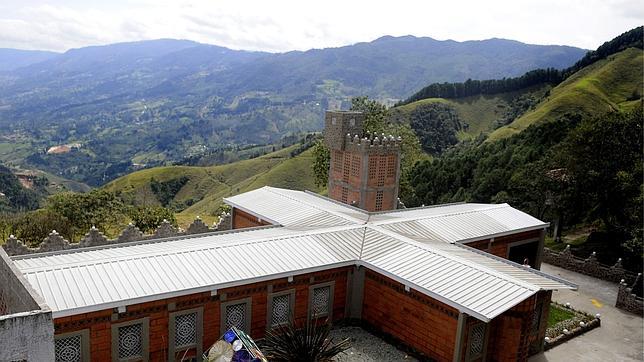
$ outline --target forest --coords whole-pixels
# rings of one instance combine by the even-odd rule
[[[628,114],[616,112],[584,119],[573,113],[551,122],[535,125],[512,137],[495,142],[475,141],[461,144],[447,151],[438,158],[417,163],[409,175],[413,194],[405,202],[410,205],[436,204],[460,201],[488,203],[508,203],[542,220],[553,221],[554,240],[560,238],[562,228],[589,227],[592,231],[581,253],[595,251],[607,262],[613,262],[624,254],[625,264],[633,270],[642,270],[642,204],[644,197],[642,165],[642,105]]]
[[[518,90],[545,83],[556,85],[560,83],[575,72],[608,56],[630,47],[643,49],[644,27],[637,27],[605,43],[596,50],[588,52],[583,58],[570,67],[560,70],[554,68],[538,69],[532,70],[519,77],[484,80],[475,80],[469,79],[461,83],[436,83],[430,84],[397,105],[402,105],[428,98],[459,98],[482,94],[493,94]]]

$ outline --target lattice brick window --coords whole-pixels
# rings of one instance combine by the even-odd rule
[[[380,211],[382,210],[383,200],[383,191],[378,191],[376,192],[375,209],[376,211]]]
[[[542,303],[538,303],[533,313],[531,329],[533,333],[539,331],[540,323],[542,312]]]
[[[187,314],[179,315],[175,316],[175,347],[184,347],[194,345],[197,343],[197,312]]]
[[[369,179],[374,179],[376,176],[377,169],[378,163],[378,156],[371,155],[370,157],[369,155],[369,166],[368,175]]]
[[[389,155],[387,159],[387,177],[394,177],[395,175],[395,168],[396,162],[395,164],[396,156],[394,155]]]
[[[349,177],[351,166],[351,157],[348,156],[344,157],[343,174],[343,180],[348,183]]]
[[[338,151],[334,151],[333,154],[333,158],[331,164],[334,170],[338,171],[342,171],[343,156],[342,152]]]
[[[82,343],[83,343],[81,335],[74,335],[69,337],[61,338],[57,338],[55,341],[55,362],[79,362],[83,361],[83,352]]]
[[[486,324],[480,323],[471,327],[468,338],[468,348],[467,359],[470,360],[481,358],[483,355],[485,344]]]
[[[288,293],[286,294],[276,295],[272,297],[271,302],[270,309],[270,323],[271,327],[276,327],[280,325],[287,324],[290,322],[290,318],[292,313],[291,299],[292,293]]]
[[[382,157],[377,168],[377,186],[384,186],[385,179],[386,165],[386,158]]]
[[[226,306],[226,325],[227,329],[233,326],[241,330],[246,331],[246,321],[247,317],[246,312],[246,303],[241,303],[233,304]]]
[[[118,356],[119,360],[124,360],[143,357],[143,327],[141,323],[134,324],[123,326],[118,328]]]
[[[328,316],[331,305],[331,286],[325,286],[313,289],[313,296],[311,300],[311,315],[316,318],[321,317]]]
[[[359,156],[352,156],[351,167],[351,176],[358,177],[360,173],[360,161],[361,161]]]
[[[342,189],[341,200],[342,202],[347,203],[348,199],[348,188],[344,187]]]

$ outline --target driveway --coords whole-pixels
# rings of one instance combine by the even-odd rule
[[[578,291],[563,290],[553,292],[553,300],[563,304],[569,302],[573,308],[593,314],[601,313],[601,327],[595,329],[549,350],[542,354],[530,358],[529,362],[559,361],[644,361],[643,319],[635,314],[628,313],[614,307],[618,288],[617,284],[597,279],[547,264],[543,264],[541,270],[549,274],[556,275],[579,285]]]

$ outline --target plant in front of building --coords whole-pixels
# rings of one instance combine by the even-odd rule
[[[323,323],[312,321],[303,327],[298,327],[291,323],[285,324],[273,330],[267,331],[267,335],[262,347],[262,350],[269,361],[288,362],[296,361],[301,362],[332,362],[334,357],[350,348],[350,342],[348,338],[336,343],[333,340],[330,336],[331,325],[326,321]]]

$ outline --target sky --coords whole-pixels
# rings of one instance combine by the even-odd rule
[[[420,1],[302,0],[184,0],[1,0],[0,5],[0,48],[49,50],[61,52],[73,48],[122,42],[165,38],[186,39],[238,49],[277,52],[341,46],[372,40],[385,35],[400,36],[404,35],[427,36],[440,40],[451,39],[459,41],[488,39],[493,37],[511,39],[527,43],[568,45],[592,49],[628,30],[644,23],[644,6],[640,0],[537,0]]]

